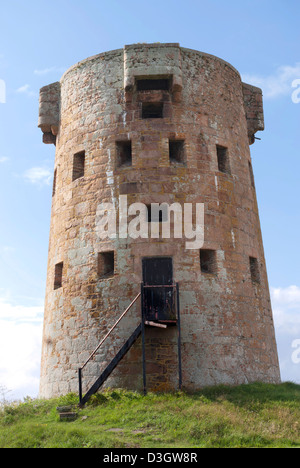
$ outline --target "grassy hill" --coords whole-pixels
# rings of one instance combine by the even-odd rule
[[[55,408],[59,405],[72,404],[77,405],[78,399],[73,393],[58,399],[44,400],[35,400],[27,399],[22,403],[6,405],[0,411],[0,448],[174,448],[225,447],[300,447],[300,385],[285,383],[277,385],[255,383],[233,387],[223,386],[207,388],[195,393],[149,394],[145,397],[138,393],[123,390],[107,391],[94,396],[86,407],[78,411],[77,419],[71,422],[61,421]]]

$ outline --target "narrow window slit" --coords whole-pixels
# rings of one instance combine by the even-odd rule
[[[56,188],[57,176],[57,170],[56,168],[54,172],[53,185],[53,186],[52,194],[53,198],[56,192]]]
[[[85,151],[81,151],[83,152],[76,153],[74,156],[73,161],[73,178],[72,176],[73,181],[74,181],[84,176],[85,172]]]
[[[248,163],[250,178],[251,184],[253,188],[255,187],[254,178],[253,168],[251,163],[249,160]]]
[[[230,166],[229,162],[229,158],[228,149],[225,147],[217,145],[217,153],[218,165],[218,169],[219,171],[227,174],[231,174]]]
[[[251,278],[252,282],[260,284],[260,273],[259,268],[258,259],[253,257],[249,257],[250,268]]]
[[[217,266],[216,251],[209,249],[201,249],[200,252],[200,260],[201,272],[203,273],[216,274],[217,272]]]
[[[58,289],[62,287],[63,271],[63,262],[62,262],[55,265],[54,285],[54,290]]]
[[[185,161],[184,140],[169,140],[169,156],[170,162],[184,163]]]
[[[131,141],[117,141],[116,143],[117,157],[117,165],[118,167],[127,166],[131,166],[132,164],[132,146]]]

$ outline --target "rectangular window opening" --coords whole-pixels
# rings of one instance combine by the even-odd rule
[[[73,181],[74,181],[84,176],[85,170],[85,150],[74,155],[73,162]]]
[[[117,165],[118,167],[127,166],[131,166],[132,164],[132,146],[131,141],[118,141],[117,143],[116,141],[117,157]]]
[[[156,103],[148,102],[143,102],[142,105],[142,119],[159,118],[163,118],[163,102]]]
[[[170,162],[185,163],[185,161],[184,140],[169,140],[169,156]]]
[[[113,276],[114,274],[114,251],[109,251],[107,252],[102,252],[98,254],[98,273],[99,277],[103,278]]]
[[[63,262],[62,262],[55,265],[55,269],[54,284],[54,288],[55,290],[60,288],[62,287],[63,269]]]
[[[260,275],[259,268],[258,259],[253,257],[249,257],[251,279],[253,283],[260,283]]]
[[[217,145],[217,153],[218,165],[218,169],[219,171],[227,174],[231,174],[230,166],[229,162],[229,158],[228,149],[225,147]]]
[[[163,78],[165,79],[138,79],[137,82],[137,89],[138,91],[159,90],[167,90],[167,92],[170,88],[170,81],[171,80]]]
[[[217,272],[217,264],[216,251],[208,249],[201,249],[200,252],[200,260],[201,272],[203,273],[216,274]]]
[[[167,222],[168,220],[168,205],[166,204],[160,204],[162,205],[156,204],[149,204],[151,205],[147,205],[147,219],[148,223],[155,222],[160,222],[158,223]]]

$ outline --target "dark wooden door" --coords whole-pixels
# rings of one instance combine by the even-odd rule
[[[176,316],[173,285],[173,271],[172,258],[168,257],[152,257],[143,259],[143,272],[144,294],[144,308],[146,320],[157,321],[172,321],[176,320]],[[172,287],[168,287],[169,284]]]

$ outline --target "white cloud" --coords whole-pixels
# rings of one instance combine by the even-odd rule
[[[0,164],[3,163],[7,162],[9,159],[8,157],[0,157]]]
[[[286,305],[288,304],[290,308],[299,308],[300,306],[300,287],[295,286],[297,285],[293,285],[286,288],[271,288],[272,296],[273,300],[278,304],[282,304]]]
[[[8,399],[20,399],[28,395],[34,397],[38,396],[41,351],[43,314],[43,306],[35,306],[29,307],[21,305],[14,305],[4,298],[0,298],[0,384],[13,392],[8,395]]]
[[[287,65],[278,67],[273,74],[266,76],[259,75],[243,74],[242,77],[243,81],[255,86],[262,88],[263,92],[265,98],[276,98],[281,96],[290,95],[292,94],[293,90],[292,84],[294,80],[300,78],[300,62],[298,62],[293,66]]]
[[[297,364],[293,361],[292,356],[294,351],[293,344],[296,340],[300,339],[300,286],[292,285],[285,288],[271,288],[271,296],[274,320],[279,356],[281,371],[283,380],[291,380],[300,383],[300,363]]]
[[[66,69],[67,68],[54,66],[53,67],[42,69],[38,69],[34,70],[34,74],[39,76],[46,75],[52,73],[64,73],[64,72]]]
[[[16,90],[16,93],[21,94],[23,94],[29,97],[36,97],[39,95],[36,92],[31,90],[29,84],[25,84]]]
[[[13,253],[17,250],[13,247],[4,245],[5,246],[0,247],[0,253],[2,252],[8,254]]]
[[[21,87],[16,90],[17,93],[27,93],[30,87],[31,86],[27,84]]]
[[[0,298],[0,321],[8,321],[12,323],[17,323],[15,322],[21,321],[25,323],[36,322],[40,323],[42,318],[43,308],[40,306],[32,306],[14,305],[8,302],[7,298]]]
[[[289,333],[290,335],[299,336],[300,339],[300,287],[293,285],[286,288],[271,288],[271,294],[274,318],[276,321],[277,328],[280,333]]]
[[[52,173],[48,168],[42,167],[32,167],[34,168],[29,169],[24,173],[23,177],[29,182],[40,187],[46,185],[50,186],[52,178]]]

